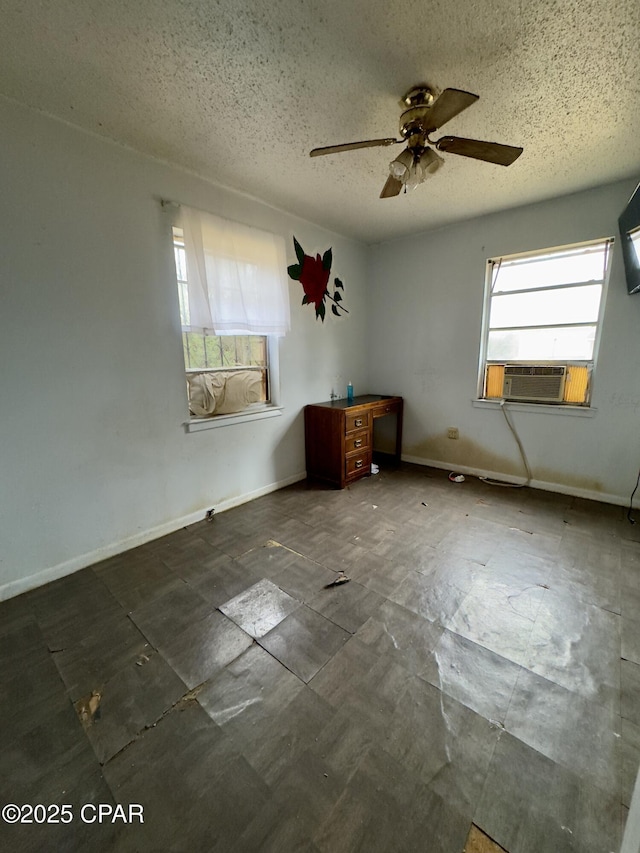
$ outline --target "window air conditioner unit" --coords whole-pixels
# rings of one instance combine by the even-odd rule
[[[563,365],[504,365],[503,396],[506,400],[556,403],[563,401],[567,366]]]

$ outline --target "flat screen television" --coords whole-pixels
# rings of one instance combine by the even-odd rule
[[[636,188],[628,204],[618,220],[620,232],[628,294],[640,292],[640,183]]]

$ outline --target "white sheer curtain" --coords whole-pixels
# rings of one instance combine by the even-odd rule
[[[285,241],[283,237],[234,222],[188,207],[180,206],[180,222],[184,235],[187,269],[190,328],[211,329],[217,334],[239,334],[284,335],[290,328],[290,318]]]

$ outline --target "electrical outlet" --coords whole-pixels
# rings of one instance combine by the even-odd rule
[[[450,427],[449,429],[448,427],[447,435],[449,439],[451,439],[455,440],[459,439],[459,432],[458,428],[454,427]]]

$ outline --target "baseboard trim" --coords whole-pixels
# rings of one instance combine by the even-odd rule
[[[6,600],[50,582],[69,575],[105,559],[112,557],[194,523],[203,519],[211,504],[192,513],[146,530],[107,546],[102,547],[23,578],[17,579],[0,586],[0,601]],[[306,472],[302,472],[250,492],[227,499],[213,505],[216,512],[222,512],[291,485],[306,478]]]
[[[628,506],[628,497],[579,488],[566,485],[533,479],[530,484],[532,488],[600,502],[622,506]],[[485,470],[438,460],[427,459],[403,454],[402,460],[414,464],[467,474],[471,476],[486,477],[508,483],[519,484],[523,483],[523,478],[492,471]]]

